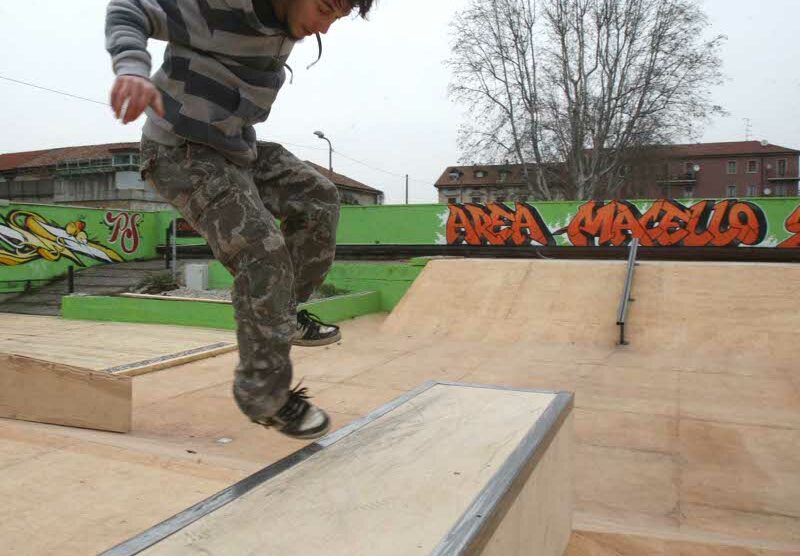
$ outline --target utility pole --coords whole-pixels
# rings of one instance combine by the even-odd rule
[[[407,173],[405,176],[405,204],[408,205],[409,203],[409,176]]]
[[[745,140],[749,142],[752,129],[751,119],[749,118],[743,118],[743,119],[745,123]]]

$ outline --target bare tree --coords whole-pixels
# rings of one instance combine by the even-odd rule
[[[460,138],[465,157],[479,156],[493,160],[512,157],[525,166],[529,183],[540,199],[564,198],[581,199],[618,194],[625,181],[624,164],[630,150],[694,135],[709,117],[722,110],[711,103],[709,88],[721,81],[719,50],[724,37],[704,38],[709,22],[695,0],[475,0],[454,19],[452,56],[449,61],[452,74],[451,97],[467,105],[469,122],[462,127]],[[561,162],[566,179],[543,170]]]
[[[452,97],[464,103],[468,110],[467,122],[461,127],[460,138],[465,160],[478,156],[494,161],[513,159],[523,166],[523,174],[531,196],[535,198],[553,199],[553,193],[550,189],[550,180],[543,163],[553,159],[553,153],[547,151],[551,146],[543,136],[542,111],[544,107],[540,93],[541,80],[537,46],[534,39],[537,25],[535,5],[527,0],[491,0],[474,2],[452,22],[453,44],[453,56],[448,62],[453,75],[450,91]]]

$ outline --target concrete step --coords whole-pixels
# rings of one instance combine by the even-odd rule
[[[23,304],[27,305],[48,304],[60,304],[61,295],[50,295],[37,293],[37,294],[11,300],[3,304]]]
[[[150,274],[166,271],[163,260],[151,260],[98,266],[77,270],[74,279],[75,293],[95,295],[111,295],[129,291]],[[15,297],[4,304],[0,304],[0,312],[19,312],[29,314],[59,314],[62,296],[69,295],[67,279],[63,277],[32,291]]]
[[[124,287],[126,288],[136,284],[140,280],[126,276],[101,277],[91,276],[76,276],[74,284],[77,290],[99,286],[104,287]]]
[[[54,316],[60,316],[60,304],[56,305],[33,304],[17,303],[8,303],[0,305],[0,313],[26,314],[31,315]]]

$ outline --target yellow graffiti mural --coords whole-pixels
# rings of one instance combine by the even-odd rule
[[[4,220],[0,215],[0,265],[17,266],[37,260],[56,261],[66,258],[81,266],[86,266],[78,255],[83,255],[106,262],[124,262],[123,258],[115,251],[90,241],[85,231],[86,225],[83,221],[70,222],[64,228],[36,213],[25,211],[11,211]]]

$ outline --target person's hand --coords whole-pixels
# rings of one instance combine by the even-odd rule
[[[165,113],[161,95],[155,86],[147,79],[141,77],[129,75],[122,75],[117,78],[111,91],[111,105],[117,119],[123,118],[123,124],[127,124],[137,119],[147,107],[151,106],[159,116],[164,117]]]

